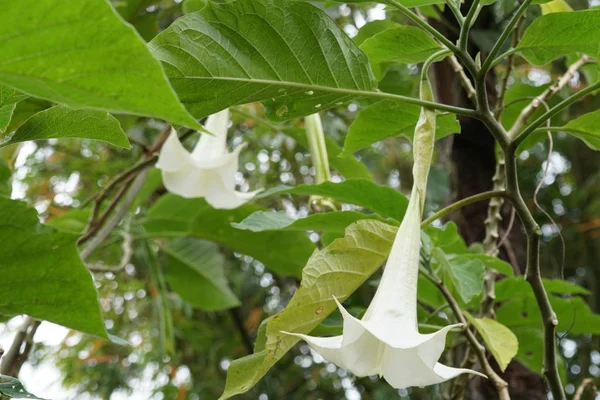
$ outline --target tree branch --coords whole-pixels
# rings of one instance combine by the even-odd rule
[[[464,199],[458,201],[442,209],[426,219],[421,223],[421,227],[423,228],[427,226],[436,220],[461,208],[477,202],[497,197],[507,197],[506,191],[500,190],[498,191],[491,191],[477,194]]]
[[[589,56],[584,55],[570,66],[564,74],[551,86],[542,93],[533,99],[529,105],[523,109],[514,123],[508,132],[509,138],[514,138],[527,123],[529,119],[539,107],[540,105],[544,103],[564,87],[573,77],[580,68],[587,63]]]

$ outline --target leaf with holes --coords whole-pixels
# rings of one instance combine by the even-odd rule
[[[200,11],[183,16],[150,42],[150,47],[155,57],[161,60],[172,84],[185,106],[197,117],[206,116],[232,105],[261,101],[266,105],[269,116],[276,121],[313,114],[317,110],[325,110],[360,96],[360,92],[372,92],[377,87],[367,58],[353,42],[324,11],[307,2],[272,0],[236,0],[225,3],[211,2]]]

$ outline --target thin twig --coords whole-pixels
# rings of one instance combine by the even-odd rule
[[[243,343],[248,354],[252,354],[254,350],[253,342],[244,326],[239,306],[238,308],[233,308],[228,311],[234,323],[237,328]]]
[[[110,218],[102,228],[98,230],[96,234],[86,247],[80,253],[82,259],[84,260],[109,236],[112,231],[120,222],[127,212],[129,208],[134,201],[145,180],[147,174],[147,170],[144,170],[137,176],[126,195],[120,206],[112,218]]]
[[[587,386],[591,387],[593,392],[592,394],[592,398],[596,398],[597,394],[598,391],[593,379],[588,377],[584,379],[578,387],[577,390],[574,395],[573,400],[581,400],[581,398]]]
[[[523,109],[514,123],[508,132],[509,138],[514,138],[527,123],[529,119],[539,107],[543,103],[549,99],[564,87],[573,77],[582,66],[586,64],[588,60],[588,56],[584,55],[570,66],[564,74],[551,86],[535,98],[528,106]]]
[[[121,245],[123,253],[120,261],[118,265],[114,266],[106,266],[97,264],[93,265],[87,265],[87,269],[92,272],[110,272],[115,273],[120,271],[124,269],[131,261],[133,254],[133,250],[132,246],[133,242],[133,236],[129,231],[129,225],[126,221],[124,224],[124,229],[120,233],[123,239]]]
[[[483,369],[484,372],[489,378],[496,390],[500,400],[510,400],[507,383],[493,370],[487,359],[485,352],[485,348],[478,340],[473,332],[467,328],[464,332]],[[442,281],[429,274],[424,274],[430,281],[436,285],[452,309],[459,323],[463,324],[466,328],[468,324],[457,302]]]
[[[27,316],[19,328],[16,334],[12,344],[8,351],[4,354],[0,368],[0,374],[5,375],[16,376],[18,372],[17,366],[25,361],[19,361],[24,357],[27,346],[23,347],[28,337],[33,341],[33,335],[30,335],[31,330],[34,335],[40,322],[31,317]],[[31,350],[31,344],[29,350]]]
[[[467,94],[468,99],[474,104],[476,104],[476,91],[471,81],[466,74],[462,66],[456,57],[453,55],[449,57],[450,63],[454,71],[459,77],[461,83]]]
[[[496,119],[500,119],[502,113],[504,109],[503,106],[505,95],[507,91],[509,82],[510,76],[514,67],[515,55],[516,54],[512,53],[508,57],[506,70],[503,76],[497,98],[496,105],[496,110],[495,115]],[[520,40],[521,28],[525,20],[522,15],[517,24],[513,33],[512,47],[515,48]]]
[[[496,197],[506,197],[507,193],[504,191],[490,191],[488,192],[480,193],[458,201],[446,207],[424,220],[421,224],[422,228],[427,226],[436,220],[444,216],[461,208],[471,204],[477,202],[490,199]]]

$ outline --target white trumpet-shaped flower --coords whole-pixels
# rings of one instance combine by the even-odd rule
[[[202,133],[199,142],[191,153],[184,148],[174,129],[162,147],[157,165],[162,171],[163,182],[168,191],[186,198],[204,198],[212,207],[220,209],[230,209],[237,208],[253,198],[260,190],[244,193],[235,190],[235,175],[238,170],[238,157],[245,144],[236,147],[233,152],[228,152],[226,146],[227,134],[229,122],[229,110],[227,109],[208,117],[204,128],[214,135]]]
[[[354,317],[335,299],[343,318],[343,335],[334,337],[314,337],[306,335],[289,333],[303,339],[321,356],[360,377],[375,375],[383,376],[389,384],[398,389],[415,386],[421,387],[440,383],[464,373],[472,373],[485,376],[475,371],[448,367],[437,362],[444,350],[447,331],[462,324],[448,326],[434,333],[420,334],[418,330],[417,311],[417,288],[420,242],[420,197],[417,190],[413,190],[408,209],[399,229],[378,289],[369,307],[361,320]]]
[[[485,376],[475,371],[448,367],[438,362],[445,347],[445,339],[449,330],[462,324],[451,325],[431,334],[419,334],[417,316],[417,291],[420,251],[420,223],[425,196],[427,179],[434,147],[435,112],[423,107],[415,132],[413,146],[414,163],[413,170],[414,184],[407,211],[396,236],[386,266],[376,293],[363,318],[359,320],[348,313],[342,305],[335,299],[343,318],[343,335],[326,338],[290,333],[303,339],[324,358],[360,377],[375,375],[383,376],[394,388],[421,387],[440,383],[464,373],[471,373]],[[424,74],[421,87],[421,98],[432,99],[431,87]]]

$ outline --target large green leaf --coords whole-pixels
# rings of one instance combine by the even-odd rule
[[[13,133],[0,143],[0,147],[26,141],[55,138],[84,138],[104,141],[122,148],[130,148],[129,142],[117,119],[107,112],[85,109],[74,110],[64,106],[59,105],[37,113],[30,118]]]
[[[304,231],[311,230],[325,232],[343,233],[346,228],[351,224],[362,219],[370,219],[377,218],[377,214],[367,215],[359,212],[351,211],[340,211],[325,213],[313,214],[303,218],[295,219],[290,217],[284,212],[275,212],[257,211],[239,223],[231,224],[236,228],[258,232],[276,230],[281,230]]]
[[[400,26],[383,31],[364,41],[360,46],[361,50],[368,56],[371,63],[375,65],[384,62],[415,63],[422,62],[438,51],[442,48],[435,40],[421,29],[413,26]]]
[[[316,185],[300,185],[293,187],[276,187],[265,191],[257,196],[257,198],[262,198],[274,195],[288,194],[305,195],[313,195],[329,197],[343,203],[353,204],[367,208],[387,218],[392,218],[398,221],[401,221],[408,205],[408,200],[404,196],[394,189],[387,186],[378,185],[371,181],[363,179],[351,179],[338,183],[326,182]]]
[[[600,150],[600,110],[585,114],[577,118],[572,120],[562,127],[556,128],[552,127],[551,130],[564,131],[580,139],[589,147],[594,150]]]
[[[574,12],[561,12],[548,14],[537,18],[526,30],[522,39],[516,49],[530,62],[537,65],[543,65],[558,57],[576,52],[586,53],[595,57],[598,53],[600,41],[600,10],[594,9]]]
[[[0,82],[30,95],[72,106],[97,108],[108,111],[129,113],[160,118],[174,123],[200,128],[199,124],[183,108],[169,84],[159,62],[153,58],[144,42],[131,26],[124,24],[106,0],[18,0],[0,0],[1,15],[0,20],[0,55]]]
[[[106,338],[107,334],[104,327],[96,292],[92,278],[80,259],[76,244],[79,235],[62,232],[39,223],[35,210],[28,208],[25,203],[0,197],[0,277],[0,289],[3,294],[0,300],[0,313],[11,315],[25,314],[62,325],[66,327]]]
[[[29,96],[24,95],[11,88],[7,87],[3,85],[0,85],[0,132],[4,132],[8,126],[12,118],[13,113],[16,107],[17,103],[23,100]]]
[[[0,375],[0,394],[9,398],[22,399],[30,399],[45,400],[32,394],[27,391],[19,380],[15,378],[10,376]]]
[[[166,264],[166,277],[172,289],[186,301],[196,307],[206,310],[220,310],[238,306],[240,302],[230,289],[223,269],[224,263],[224,258],[214,243],[195,238],[177,238],[170,241],[163,249],[167,255]]]
[[[435,258],[442,268],[442,275],[447,286],[457,292],[465,304],[469,303],[474,297],[480,295],[483,291],[483,283],[485,267],[482,261],[474,258],[464,257],[460,255],[452,257],[447,257],[440,248],[436,247],[432,253]]]
[[[144,228],[153,236],[159,237],[192,236],[210,240],[230,248],[234,251],[251,256],[265,264],[270,269],[280,274],[290,276],[300,276],[303,268],[315,247],[304,232],[263,232],[257,233],[236,229],[231,226],[231,222],[239,222],[262,208],[252,204],[248,204],[233,210],[215,210],[202,199],[185,199],[168,193],[155,203],[150,210]]]
[[[398,103],[391,101],[380,101],[359,112],[356,118],[350,127],[345,140],[343,155],[347,156],[372,144],[384,139],[395,136],[405,136],[411,140],[419,117],[421,107],[410,104]],[[437,113],[436,138],[438,139],[453,133],[460,133],[461,128],[454,114],[448,113]]]
[[[257,353],[234,361],[229,367],[226,387],[221,399],[226,399],[249,390],[263,377],[266,372],[298,342],[298,338],[284,334],[280,331],[309,333],[323,321],[336,307],[333,296],[342,302],[352,293],[371,275],[377,270],[387,257],[396,233],[396,228],[377,221],[362,220],[348,227],[344,238],[336,240],[324,249],[315,251],[304,270],[301,285],[288,305],[284,310],[269,319],[266,325],[264,343],[257,343]]]
[[[225,4],[211,2],[201,10],[180,18],[151,42],[150,47],[155,56],[163,62],[172,84],[184,104],[197,117],[208,115],[231,105],[262,101],[266,106],[269,117],[278,121],[307,115],[355,98],[356,94],[347,91],[373,91],[376,86],[367,58],[326,13],[308,2],[272,0],[236,0]]]
[[[504,371],[510,362],[518,353],[519,342],[515,334],[508,328],[495,320],[488,318],[473,318],[470,314],[465,313],[469,321],[477,330],[483,339],[488,348],[494,356],[501,370]]]

